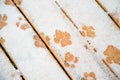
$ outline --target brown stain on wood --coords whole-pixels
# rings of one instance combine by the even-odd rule
[[[0,29],[1,31],[3,27],[4,28],[8,23],[6,22],[7,20],[7,15],[5,14],[1,15],[0,13]]]

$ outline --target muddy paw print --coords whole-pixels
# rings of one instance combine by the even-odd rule
[[[2,43],[2,45],[5,41],[1,36],[0,38],[0,43]]]
[[[34,44],[35,44],[36,47],[46,48],[44,44],[40,38],[38,37],[40,36],[34,35],[34,40],[36,40]]]
[[[24,23],[20,24],[20,23],[22,20],[22,18],[20,17],[18,22],[16,22],[16,26],[22,28],[20,29],[25,30],[30,27],[29,26],[27,23]]]
[[[72,54],[69,52],[68,51],[65,55],[65,57],[64,66],[67,67],[75,68],[75,66],[76,68],[75,63],[78,63],[78,57],[76,57]]]
[[[5,3],[6,5],[10,5],[14,6],[14,5],[11,0],[5,0]]]
[[[45,36],[45,34],[44,33],[40,33],[42,37],[44,37],[48,45],[50,45],[49,41],[50,43],[50,37],[49,36]]]
[[[14,0],[14,2],[18,5],[20,5],[22,2],[22,0]]]
[[[96,36],[94,30],[95,29],[91,26],[83,26],[82,29],[84,31],[79,32],[81,33],[81,35],[85,37],[85,36],[93,38]]]
[[[96,80],[96,76],[95,76],[94,72],[90,72],[90,73],[85,72],[84,75],[84,80]]]
[[[64,47],[72,44],[71,39],[70,41],[71,37],[70,34],[67,32],[63,32],[59,30],[56,30],[55,38],[54,39],[55,43],[60,43],[62,47]]]
[[[7,25],[7,21],[6,23],[7,19],[7,15],[5,14],[1,15],[0,13],[0,30]]]
[[[108,56],[106,57],[106,61],[110,64],[112,64],[112,62],[113,62],[120,65],[120,49],[117,48],[112,45],[109,45],[105,51],[104,50],[104,55]]]

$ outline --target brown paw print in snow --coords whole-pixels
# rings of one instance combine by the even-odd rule
[[[14,6],[14,5],[11,0],[5,0],[5,3],[6,5],[10,5]]]
[[[95,76],[94,72],[90,72],[90,73],[85,72],[84,75],[84,80],[96,80],[96,74]]]
[[[94,30],[95,29],[91,26],[83,26],[82,29],[84,31],[79,32],[81,33],[81,35],[85,37],[85,36],[93,38],[96,36]]]
[[[113,62],[120,65],[120,49],[119,49],[112,45],[109,45],[105,51],[104,50],[104,55],[108,56],[106,57],[106,61],[110,64]]]
[[[0,30],[6,26],[7,24],[6,20],[7,22],[7,15],[5,14],[1,15],[0,13]]]
[[[50,37],[49,36],[45,36],[44,33],[40,33],[42,37],[46,38],[45,39],[48,44],[49,46],[50,44]]]
[[[20,24],[20,21],[22,21],[22,19],[23,18],[19,17],[19,21],[17,23],[16,21],[16,26],[21,28],[22,30],[26,30],[28,27],[29,29],[29,27],[28,23],[24,23]]]
[[[72,44],[71,39],[70,41],[71,37],[70,34],[67,32],[63,32],[59,30],[56,30],[55,38],[54,39],[55,43],[60,43],[62,47],[64,47]]]
[[[76,68],[75,63],[78,63],[78,57],[76,57],[72,54],[69,52],[68,51],[65,55],[65,57],[64,66],[67,67],[75,68],[75,66]]]
[[[0,43],[2,43],[2,45],[5,41],[1,36],[0,38]]]
[[[39,37],[40,36],[34,35],[34,40],[36,40],[34,44],[35,44],[36,47],[46,48],[45,45]]]
[[[20,5],[22,2],[22,0],[14,0],[14,2],[18,5]]]

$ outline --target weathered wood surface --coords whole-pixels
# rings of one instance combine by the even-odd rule
[[[5,54],[2,50],[0,46],[0,80],[9,80],[7,79],[12,80],[22,80],[22,77],[21,79],[20,75],[19,71],[14,68]]]
[[[87,45],[89,50],[92,51],[95,56],[101,61],[103,61],[103,62],[108,68],[116,77],[120,79],[120,30],[109,17],[100,7],[94,0],[75,0],[77,1],[69,0],[56,0],[61,6],[64,10],[68,16],[70,16],[74,23],[75,24],[77,25],[77,29],[79,30],[86,41],[88,40],[90,43],[90,45]],[[117,5],[118,8],[119,8],[119,1],[115,1],[115,2],[113,1],[114,4],[113,5]],[[108,3],[109,6],[111,2],[111,4],[113,3],[112,2],[105,0],[102,1],[106,1],[106,7]],[[119,9],[115,9],[119,12],[120,9]],[[117,8],[114,6],[113,6],[113,8]],[[108,7],[111,9],[113,9],[112,8]],[[114,3],[116,2],[116,4]]]
[[[72,78],[72,79],[77,80],[84,78],[86,79],[89,77],[100,80],[112,80],[117,79],[120,77],[119,73],[120,73],[119,59],[120,51],[119,53],[120,46],[119,41],[120,43],[120,30],[101,8],[99,6],[94,0],[75,0],[77,1],[69,0],[55,0],[59,3],[58,4],[53,0],[34,0],[36,1],[31,0],[27,1],[28,0],[24,0],[19,4],[18,2],[17,5],[24,14],[32,24],[38,33],[42,38],[53,53],[64,67],[65,69]],[[47,40],[45,39],[47,35],[51,39]],[[63,8],[59,9],[60,5]],[[118,55],[118,56],[114,55],[114,53]],[[112,58],[110,57],[115,57],[116,59]],[[16,0],[13,1],[17,2]],[[110,52],[111,50],[111,53],[107,53]]]
[[[109,15],[113,18],[113,19],[118,25],[120,28],[120,0],[96,0],[99,4],[108,14]]]
[[[4,1],[6,0],[0,0],[0,36],[0,42],[2,45],[6,50],[11,59],[12,59],[18,68],[21,72],[21,73],[24,77],[27,80],[58,80],[56,79],[63,80],[69,80],[68,76],[65,73],[53,57],[44,44],[34,31],[27,21],[25,19],[23,16],[11,1],[10,0],[9,4]],[[0,73],[0,76],[2,76],[4,75],[1,75]],[[7,78],[7,80],[11,80],[9,79]],[[2,66],[1,64],[0,67]],[[0,80],[1,80],[1,77],[0,78]],[[16,80],[18,80],[17,78]]]
[[[72,80],[112,80],[120,80],[120,29],[117,27],[120,26],[120,14],[119,16],[120,10],[120,1],[118,0],[60,0],[5,0],[0,0],[0,43],[6,51],[7,57],[0,47],[0,80],[21,80],[20,74],[26,80],[70,80],[70,76]],[[13,63],[9,61],[8,56],[13,62]],[[17,70],[13,67],[17,67]]]

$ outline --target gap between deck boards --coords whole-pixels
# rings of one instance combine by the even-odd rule
[[[15,63],[8,53],[6,49],[5,49],[1,43],[0,42],[0,46],[3,51],[10,62],[15,69],[16,71],[18,69],[17,65]],[[26,80],[23,74],[22,74],[19,76],[23,79],[21,80]]]
[[[75,23],[72,19],[67,13],[61,6],[57,1],[54,1],[57,6],[61,11],[63,14],[64,16],[65,14],[65,16],[72,24],[79,32],[81,35],[81,31],[80,33],[79,28],[77,25],[76,23],[75,25]],[[119,79],[117,75],[110,67],[103,59],[102,61],[104,65],[105,63],[106,68],[107,66],[108,68],[112,74],[117,78],[115,79]],[[120,28],[116,21],[112,18],[112,15],[111,17],[109,13],[108,15],[113,22],[114,22],[116,26]],[[102,4],[101,6],[97,0],[95,0],[98,5],[99,5],[101,9],[105,11],[107,13],[106,9],[103,7],[102,8]]]
[[[17,6],[15,2],[13,1],[15,0],[12,0],[15,5],[17,8],[19,10],[26,20],[30,25],[36,33],[41,39],[46,46],[47,48],[55,59],[58,63],[60,66],[71,80],[72,80],[72,78],[70,74],[65,70],[59,59],[58,59],[56,54],[54,54],[54,52],[48,45],[45,41],[43,37],[42,37],[34,26],[34,25],[30,19],[29,20],[29,16],[28,18],[27,16],[21,8]],[[78,27],[74,22],[67,14],[64,10],[62,7],[61,9],[61,7],[57,1],[55,1],[56,4],[61,10],[66,17],[67,19],[68,17],[68,20],[72,23],[74,27],[76,27],[77,30],[78,28]],[[118,24],[117,23],[109,13],[108,15],[113,22],[114,22],[116,26],[120,28]],[[96,0],[95,0],[97,4],[101,7],[102,10],[105,10],[103,11],[107,13],[106,9],[102,7],[104,6],[100,5],[98,1]]]
[[[98,0],[95,0],[95,1],[100,7],[109,17],[115,24],[120,30],[120,26],[119,25],[110,14],[107,13],[107,9],[102,5],[100,3]]]
[[[69,78],[70,80],[74,80],[73,79],[70,74],[66,71],[61,62],[57,57],[57,56],[54,52],[48,45],[45,41],[43,37],[42,37],[34,26],[33,22],[30,20],[28,16],[24,13],[22,9],[18,7],[18,6],[15,2],[14,0],[10,0],[14,3],[15,6],[20,12],[29,24],[35,32],[43,42],[44,43],[46,47],[54,58],[60,66],[65,73]]]

